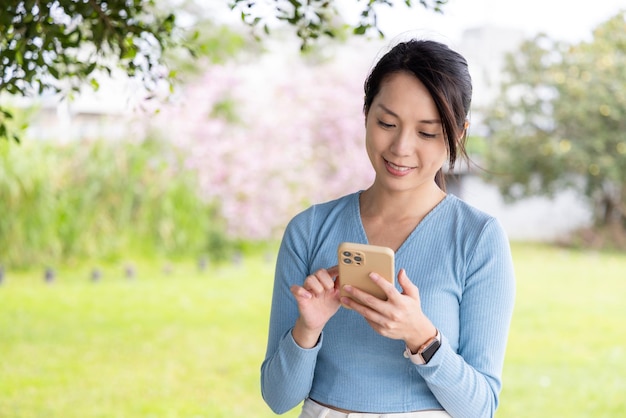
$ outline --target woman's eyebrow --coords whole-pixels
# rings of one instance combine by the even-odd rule
[[[394,112],[385,106],[384,104],[380,103],[377,105],[386,113],[391,115],[395,117],[398,117],[398,115]]]
[[[383,104],[379,102],[378,106],[386,113],[392,116],[396,117],[400,117],[394,112]],[[419,121],[420,123],[431,124],[441,124],[441,120],[439,119],[424,119]]]

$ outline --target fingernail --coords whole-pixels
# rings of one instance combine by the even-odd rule
[[[345,291],[350,292],[352,291],[353,287],[350,285],[345,285],[344,288]]]

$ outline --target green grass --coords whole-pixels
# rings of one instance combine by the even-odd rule
[[[626,415],[626,254],[603,254],[565,250],[542,246],[514,246],[514,253],[517,275],[517,298],[504,371],[504,385],[498,417],[622,417]]]
[[[88,263],[61,269],[54,284],[44,284],[41,271],[8,272],[0,288],[0,418],[56,418],[129,417],[162,418],[274,417],[259,395],[259,368],[265,349],[274,262],[262,256],[249,256],[241,266],[214,265],[200,273],[192,261],[171,262],[172,274],[163,274],[161,260],[136,264],[137,277],[130,281],[123,277],[123,265],[105,265],[101,282],[91,283]],[[504,388],[497,417],[620,417],[626,415],[626,307],[626,255],[578,252],[537,245],[514,245],[517,274],[517,300],[504,373]],[[283,416],[298,417],[295,410]]]
[[[123,277],[122,268],[105,270],[99,283],[90,282],[88,268],[77,268],[60,271],[54,285],[44,284],[42,273],[8,275],[0,290],[0,417],[77,417],[232,417],[271,416],[259,395],[259,366],[264,354],[273,265],[258,258],[240,267],[213,267],[200,274],[192,263],[172,263],[172,274],[166,277],[158,266],[137,265],[137,277],[131,281]]]

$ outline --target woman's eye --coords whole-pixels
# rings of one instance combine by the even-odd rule
[[[379,119],[378,123],[381,127],[386,128],[391,128],[395,126],[393,124],[389,124],[384,122],[380,120]]]
[[[425,138],[429,139],[433,139],[437,137],[437,134],[433,134],[425,132],[420,132],[421,135]]]

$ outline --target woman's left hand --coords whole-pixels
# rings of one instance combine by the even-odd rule
[[[368,293],[348,285],[344,286],[344,290],[353,298],[341,297],[341,304],[361,314],[375,331],[381,335],[393,339],[404,340],[408,348],[415,353],[419,347],[436,334],[436,329],[421,309],[421,302],[418,288],[410,280],[403,268],[398,274],[398,283],[403,289],[402,294],[390,283],[376,273],[371,273],[370,277],[386,294],[388,300],[382,300]]]

